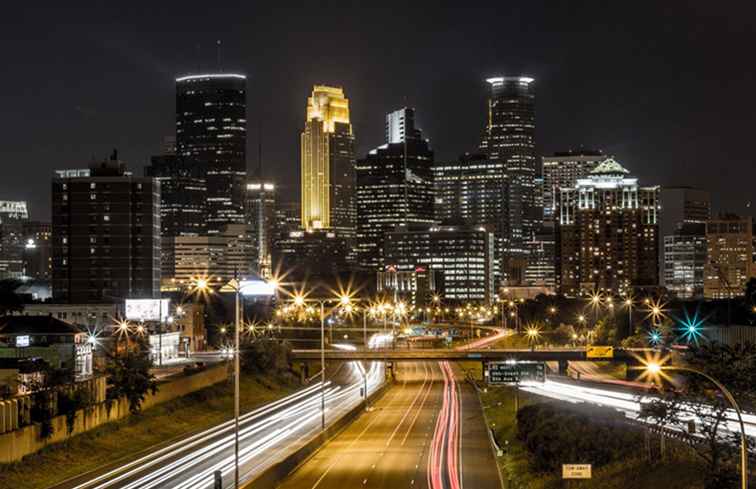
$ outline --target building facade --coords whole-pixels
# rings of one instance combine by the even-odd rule
[[[416,272],[420,269],[439,271],[442,275],[443,288],[442,293],[445,302],[455,303],[470,302],[490,303],[495,293],[493,270],[494,266],[493,257],[494,249],[493,234],[482,228],[459,226],[415,226],[399,226],[389,234],[386,243],[385,271],[402,272]]]
[[[664,236],[664,264],[663,268],[664,284],[668,292],[673,296],[679,299],[685,300],[702,298],[704,294],[704,272],[707,259],[707,243],[704,223],[689,223],[676,230],[672,235]]]
[[[254,252],[254,257],[251,269],[264,278],[272,277],[272,249],[276,223],[276,186],[273,182],[260,179],[248,182],[246,187],[245,208],[246,221]]]
[[[557,286],[563,294],[574,296],[594,291],[600,291],[617,295],[631,293],[633,288],[654,286],[658,285],[658,241],[659,187],[640,187],[637,179],[628,176],[629,172],[613,159],[609,158],[602,162],[584,179],[579,179],[573,188],[562,188],[558,194],[557,257]]]
[[[23,224],[24,247],[23,258],[23,275],[32,279],[49,282],[52,277],[52,227],[50,223],[37,221],[28,221]]]
[[[351,229],[327,229],[293,230],[279,234],[274,248],[273,263],[274,270],[279,270],[286,275],[286,282],[303,282],[309,278],[329,279],[343,272],[347,272],[355,268],[355,256],[354,252],[355,234]]]
[[[595,150],[580,149],[580,150],[556,152],[551,156],[542,156],[543,200],[543,214],[544,224],[553,226],[556,209],[556,202],[558,193],[561,188],[574,188],[578,179],[587,178],[590,172],[607,157],[601,151]]]
[[[208,234],[219,234],[226,225],[244,223],[244,198],[246,178],[246,79],[245,75],[220,73],[184,76],[176,79],[176,152],[178,159],[200,175],[205,174],[206,192],[206,229]]]
[[[160,185],[156,179],[145,177],[134,177],[126,173],[125,166],[114,154],[110,160],[90,165],[90,176],[70,177],[66,176],[77,173],[58,172],[52,184],[53,297],[56,302],[77,303],[112,302],[130,298],[154,298],[160,292]]]
[[[0,279],[21,279],[24,275],[24,251],[26,242],[23,227],[29,218],[27,203],[23,201],[0,201]]]
[[[659,239],[662,244],[660,251],[660,269],[665,269],[667,261],[665,257],[666,251],[666,237],[675,236],[683,226],[689,226],[685,232],[689,233],[693,230],[700,230],[700,238],[705,238],[705,223],[710,219],[711,206],[710,195],[708,191],[689,187],[661,187],[660,198],[662,210],[659,221],[660,225]],[[660,285],[667,286],[666,280],[667,276],[665,272],[661,277]]]
[[[706,222],[707,259],[704,271],[704,296],[709,299],[724,299],[744,296],[745,283],[752,277],[756,276],[756,270],[753,260],[754,247],[753,230],[753,220],[749,217],[740,217],[732,215],[726,215]]]
[[[414,127],[414,109],[404,108],[387,114],[387,143],[373,150],[356,164],[357,244],[358,263],[362,267],[373,270],[383,269],[384,245],[385,235],[399,224],[434,224],[433,171],[433,153],[427,140],[423,139],[420,131]]]
[[[305,125],[301,137],[301,210],[302,228],[307,230],[323,228],[354,228],[355,222],[354,185],[354,137],[350,120],[349,101],[345,96],[342,88],[317,85],[308,99]]]
[[[534,79],[522,76],[500,76],[487,79],[489,85],[488,114],[487,124],[480,148],[492,161],[503,163],[505,179],[505,226],[501,233],[502,245],[501,263],[504,282],[509,285],[522,283],[529,253],[528,244],[533,238],[542,220],[541,211],[536,205],[535,182],[537,171],[535,140],[535,98]]]

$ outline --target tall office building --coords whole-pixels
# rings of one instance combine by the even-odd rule
[[[613,159],[609,158],[600,164],[585,179],[579,179],[574,187],[560,189],[557,199],[558,211],[557,242],[557,283],[562,293],[573,296],[593,291],[601,291],[614,294],[623,294],[631,292],[633,287],[652,287],[658,285],[658,241],[659,187],[639,187],[637,179],[629,176],[629,172]]]
[[[160,186],[157,180],[147,177],[134,177],[126,172],[124,162],[118,161],[115,152],[109,161],[91,164],[89,171],[58,171],[52,182],[53,297],[56,301],[69,303],[116,302],[126,298],[156,298],[160,290]]]
[[[24,275],[23,259],[25,242],[23,228],[24,223],[29,219],[27,204],[25,201],[0,201],[0,279],[13,278],[18,279]]]
[[[668,292],[673,296],[679,299],[699,299],[703,297],[704,291],[704,274],[707,258],[707,243],[704,223],[688,223],[675,230],[672,235],[663,236],[664,250],[663,272],[664,278],[664,284]]]
[[[543,214],[544,224],[553,226],[557,195],[560,188],[573,188],[579,179],[587,178],[590,172],[600,163],[607,158],[601,151],[581,149],[573,151],[556,152],[551,156],[542,156],[543,200]]]
[[[472,301],[490,303],[495,293],[493,269],[493,235],[481,227],[453,226],[401,225],[388,235],[386,242],[386,271],[399,273],[435,270],[441,272],[443,285],[442,294],[445,302],[459,303]]]
[[[244,199],[246,179],[246,76],[237,74],[202,74],[176,78],[176,151],[179,160],[206,176],[207,234],[219,234],[225,225],[244,223]]]
[[[32,221],[28,221],[23,224],[24,247],[23,260],[24,276],[37,280],[48,281],[52,278],[52,225],[48,222]]]
[[[660,269],[664,270],[666,261],[665,256],[667,248],[665,244],[667,237],[673,236],[684,226],[692,224],[699,226],[688,226],[686,231],[688,235],[696,230],[700,231],[700,238],[705,238],[705,229],[703,225],[710,219],[711,206],[710,193],[705,190],[688,187],[662,187],[660,194],[660,201],[662,210],[659,221],[659,237],[661,245],[660,252]],[[661,275],[660,285],[666,286],[666,273]]]
[[[535,180],[537,173],[535,142],[535,100],[534,79],[522,76],[500,76],[487,79],[490,90],[488,102],[488,117],[486,129],[480,147],[491,160],[503,163],[506,180],[504,205],[507,218],[504,222],[505,226],[501,235],[503,252],[501,257],[503,278],[508,284],[518,284],[524,282],[524,270],[527,265],[528,243],[532,241],[542,220],[540,213],[535,201]]]
[[[373,150],[356,164],[357,242],[357,257],[360,266],[374,270],[383,269],[383,255],[385,235],[399,224],[434,224],[432,171],[433,153],[427,140],[423,139],[420,130],[414,127],[414,109],[404,108],[387,114],[387,143]]]
[[[706,224],[707,256],[706,265],[704,269],[704,296],[709,299],[723,299],[744,296],[745,285],[749,279],[756,276],[756,266],[753,261],[754,245],[753,231],[754,227],[752,218],[732,215],[725,215],[718,218],[709,220]]]
[[[251,238],[254,251],[254,259],[252,265],[254,271],[263,277],[270,277],[272,273],[272,265],[271,256],[276,223],[276,187],[273,182],[259,179],[247,183],[246,190],[245,211],[248,230]]]
[[[353,228],[355,223],[354,182],[354,138],[350,121],[349,104],[342,88],[316,85],[307,102],[306,121],[301,137],[301,177],[302,227],[307,230],[322,228]]]
[[[480,227],[484,227],[488,231],[494,234],[494,275],[497,286],[501,282],[503,257],[505,250],[504,244],[507,238],[509,218],[507,201],[508,193],[508,182],[505,163],[480,154],[464,154],[458,161],[449,163],[436,163],[433,168],[433,176],[435,192],[435,210],[436,218],[440,223]]]

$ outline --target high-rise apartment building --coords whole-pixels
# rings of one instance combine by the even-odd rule
[[[483,227],[494,235],[494,275],[497,286],[502,280],[502,258],[505,252],[504,244],[507,237],[509,217],[507,204],[508,192],[508,180],[505,170],[506,164],[498,160],[493,160],[482,154],[464,154],[457,162],[443,163],[436,163],[433,168],[436,219],[443,224]]]
[[[705,238],[705,229],[703,225],[710,219],[711,205],[710,195],[708,191],[689,187],[662,187],[660,194],[661,212],[659,221],[660,257],[660,269],[664,270],[666,260],[665,256],[667,248],[665,244],[667,237],[673,236],[684,226],[693,224],[699,226],[688,226],[686,231],[687,235],[696,230],[700,231],[700,238]],[[666,286],[667,273],[660,276],[660,285]]]
[[[270,277],[272,273],[272,265],[271,256],[276,224],[276,186],[272,181],[257,179],[247,183],[246,190],[245,210],[248,232],[251,238],[254,251],[254,258],[251,269],[263,277]]]
[[[445,302],[458,303],[472,301],[490,303],[496,291],[494,285],[493,234],[484,229],[462,226],[443,226],[401,225],[390,233],[386,241],[385,271],[400,272],[410,272],[436,270],[442,274],[443,289],[442,293]]]
[[[385,234],[400,224],[434,224],[433,177],[432,173],[433,153],[427,140],[423,139],[420,131],[414,127],[414,109],[404,108],[387,115],[387,143],[373,150],[356,164],[357,244],[358,265],[373,270],[382,269]]]
[[[302,227],[307,230],[322,228],[354,228],[355,222],[354,183],[354,137],[350,120],[349,103],[342,88],[316,85],[307,102],[306,121],[301,137],[301,209]]]
[[[664,283],[667,290],[671,295],[679,299],[699,299],[703,297],[704,291],[704,272],[707,259],[707,243],[704,223],[686,223],[669,235],[663,237],[664,248],[664,258],[663,267]]]
[[[753,231],[754,227],[752,218],[726,215],[718,218],[709,220],[706,224],[707,258],[704,274],[704,296],[709,299],[723,299],[743,296],[745,287],[748,280],[756,275],[755,265],[753,261],[754,245]]]
[[[124,162],[118,161],[115,152],[109,161],[91,164],[89,171],[57,171],[52,183],[53,297],[58,302],[78,303],[99,302],[117,302],[126,298],[153,298],[158,296],[160,289],[160,186],[157,180],[147,177],[134,177],[126,172]]]
[[[242,75],[221,73],[184,76],[176,79],[176,154],[179,160],[206,178],[207,234],[219,234],[225,225],[244,223],[244,199],[246,179],[246,77]]]
[[[609,158],[602,162],[585,179],[579,179],[574,187],[560,189],[557,199],[558,209],[558,218],[556,247],[557,251],[557,284],[562,293],[573,296],[593,291],[601,291],[613,294],[623,294],[631,292],[634,287],[652,287],[658,285],[658,241],[659,187],[640,187],[637,178],[628,177],[629,172],[613,159]]]
[[[21,278],[24,274],[23,259],[25,240],[24,241],[23,225],[29,218],[26,201],[0,201],[0,279],[13,278]]]
[[[535,100],[534,79],[522,76],[500,76],[487,79],[490,89],[488,103],[488,118],[486,128],[480,148],[491,160],[503,163],[506,180],[504,205],[507,218],[504,222],[505,226],[501,235],[503,252],[501,257],[503,278],[508,284],[518,284],[523,282],[529,251],[527,243],[531,242],[542,220],[540,209],[536,207],[535,188],[535,179],[537,175],[537,168],[535,144]]]
[[[590,172],[600,163],[607,158],[601,151],[581,149],[561,152],[556,152],[551,156],[542,156],[543,200],[543,214],[544,224],[553,226],[557,195],[560,188],[574,188],[578,179],[587,178]]]

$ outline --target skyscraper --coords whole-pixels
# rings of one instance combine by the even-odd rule
[[[353,228],[355,221],[354,186],[354,138],[350,121],[349,104],[342,88],[315,85],[307,103],[305,128],[301,134],[301,171],[302,227],[307,230],[318,228]]]
[[[629,172],[613,159],[609,158],[600,164],[585,179],[579,179],[573,189],[561,188],[557,198],[558,210],[557,243],[557,282],[562,293],[573,296],[592,291],[602,291],[613,294],[631,293],[633,287],[655,287],[658,283],[658,241],[659,187],[639,187],[637,178],[628,177]]]
[[[272,275],[271,264],[271,255],[276,223],[276,187],[273,182],[259,179],[247,183],[246,190],[245,209],[248,231],[251,238],[255,256],[252,266],[253,270],[264,278]]]
[[[384,236],[399,224],[434,224],[432,171],[433,155],[427,140],[422,139],[422,133],[414,127],[414,109],[404,108],[387,114],[387,143],[373,150],[356,164],[357,238],[358,264],[363,267],[375,270],[383,267]]]
[[[711,203],[709,191],[688,187],[663,187],[660,192],[660,202],[662,210],[659,221],[660,257],[659,255],[660,269],[664,270],[666,261],[665,256],[667,248],[665,244],[667,237],[675,236],[683,226],[687,226],[686,234],[689,238],[692,232],[700,232],[699,237],[705,241],[705,223],[709,220]],[[666,282],[667,274],[660,274],[660,285],[668,285]],[[688,226],[692,224],[697,226]]]
[[[715,219],[710,220],[706,223],[707,259],[704,271],[704,296],[709,299],[724,299],[744,296],[746,282],[751,278],[756,276],[756,265],[753,261],[754,245],[753,232],[754,226],[752,218],[733,215],[725,215]]]
[[[703,297],[704,291],[704,271],[707,259],[707,242],[705,230],[706,224],[688,223],[675,230],[672,235],[663,236],[664,250],[663,272],[664,280],[664,285],[670,294],[679,299],[699,299]]]
[[[543,214],[544,224],[553,226],[557,194],[561,188],[573,188],[576,184],[578,179],[587,178],[589,174],[598,164],[607,158],[601,151],[581,149],[560,152],[556,152],[551,156],[542,156],[543,198]]]
[[[29,219],[26,201],[0,201],[0,279],[11,278],[22,278],[24,269],[23,262],[24,248],[25,242],[23,228],[24,223]]]
[[[246,178],[246,76],[237,74],[201,74],[176,78],[176,146],[177,156],[180,161],[206,177],[207,234],[219,234],[226,225],[244,223],[244,198]]]
[[[59,302],[77,303],[116,302],[126,298],[156,298],[160,291],[160,185],[156,179],[145,177],[134,177],[126,172],[124,163],[118,160],[115,152],[109,161],[91,164],[89,172],[73,171],[59,171],[53,180],[52,189],[53,277],[53,298]]]
[[[537,175],[535,141],[535,95],[533,78],[521,76],[500,76],[487,79],[490,88],[487,125],[480,148],[491,160],[503,163],[506,179],[505,214],[509,217],[504,221],[505,227],[502,233],[502,265],[503,279],[508,283],[514,284],[522,282],[529,252],[527,243],[532,241],[542,218],[535,202],[535,179]]]

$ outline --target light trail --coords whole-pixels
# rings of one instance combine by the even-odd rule
[[[439,366],[444,376],[443,400],[441,409],[437,418],[435,429],[429,452],[427,468],[427,481],[429,489],[460,489],[459,464],[459,439],[460,435],[459,426],[459,393],[454,374],[448,362],[439,362]]]
[[[641,405],[652,401],[656,397],[648,395],[640,395],[633,393],[564,383],[547,379],[544,383],[532,382],[526,382],[519,385],[521,390],[542,396],[574,403],[584,402],[616,409],[626,414],[629,418],[642,421],[639,417],[641,410]],[[740,433],[740,427],[736,414],[733,410],[727,409],[726,414],[727,421],[723,425],[729,432]],[[751,437],[756,437],[756,415],[743,412],[743,418],[746,434]],[[690,418],[682,418],[698,421],[691,413]]]

